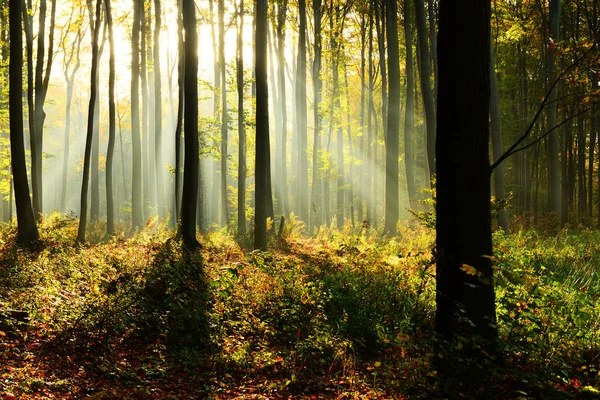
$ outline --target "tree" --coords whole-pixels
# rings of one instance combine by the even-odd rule
[[[140,134],[140,118],[139,95],[140,59],[140,26],[142,7],[142,0],[133,0],[133,15],[132,38],[132,67],[131,90],[131,103],[132,143],[132,227],[134,230],[142,225],[143,221],[142,210],[142,154]]]
[[[320,164],[318,160],[321,124],[321,118],[319,110],[321,101],[321,91],[322,87],[321,70],[322,45],[321,41],[322,27],[322,0],[313,0],[314,47],[314,55],[312,69],[313,93],[314,100],[313,101],[314,125],[313,144],[312,157],[313,157],[312,180],[310,203],[310,207],[314,212],[310,212],[309,223],[311,227],[318,225],[319,220],[317,212],[318,194],[320,188],[318,176],[318,171]]]
[[[185,244],[191,247],[199,246],[196,236],[196,214],[198,186],[199,149],[198,138],[198,89],[197,85],[198,65],[198,37],[196,29],[196,20],[195,5],[193,0],[183,0],[182,8],[183,16],[185,58],[184,75],[184,134],[185,146],[183,187],[181,211],[181,221],[179,233]]]
[[[298,181],[296,198],[298,214],[301,220],[308,221],[309,214],[308,207],[308,199],[307,195],[308,185],[307,130],[307,112],[306,81],[307,77],[306,72],[307,65],[306,54],[306,32],[307,28],[306,5],[306,0],[299,0],[299,29],[298,44],[296,85],[295,100],[297,123],[298,151],[298,170],[297,177]]]
[[[114,207],[113,184],[113,167],[114,151],[116,128],[115,86],[116,73],[115,70],[115,51],[113,25],[111,5],[111,0],[105,0],[106,23],[108,27],[109,43],[109,134],[109,139],[107,151],[106,168],[106,185],[107,207],[107,235],[112,236],[114,233]]]
[[[267,251],[267,218],[273,218],[273,207],[271,189],[270,158],[268,100],[267,61],[267,32],[268,28],[267,13],[267,0],[256,0],[255,54],[256,98],[256,146],[255,169],[255,213],[254,248]]]
[[[406,99],[405,116],[404,137],[405,163],[407,186],[409,201],[411,208],[415,207],[416,195],[415,183],[414,179],[413,142],[412,133],[413,129],[414,97],[415,84],[414,80],[413,39],[413,34],[411,24],[411,12],[410,1],[404,1],[404,25],[406,52]]]
[[[219,0],[218,7],[219,43],[219,58],[221,89],[221,162],[220,166],[221,174],[221,222],[223,226],[227,226],[229,222],[227,191],[227,172],[228,150],[228,125],[227,102],[226,68],[225,59],[225,26],[224,17],[225,11],[224,0]]]
[[[490,180],[491,169],[488,161],[490,77],[489,73],[490,1],[468,0],[459,3],[448,0],[440,0],[438,46],[439,78],[436,145],[437,185],[436,225],[437,243],[436,330],[441,336],[450,339],[468,333],[494,341],[497,334],[496,328],[495,297],[492,276],[493,271],[489,257],[492,253],[491,229]]]
[[[91,87],[88,113],[87,130],[84,159],[83,174],[80,204],[80,218],[77,237],[77,242],[84,242],[85,238],[87,219],[88,192],[91,162],[92,143],[94,134],[94,121],[95,117],[98,88],[98,71],[99,35],[101,15],[101,8],[102,0],[97,0],[96,5],[95,20],[93,32],[92,47]]]
[[[415,11],[417,26],[417,49],[420,71],[420,80],[427,132],[426,136],[427,150],[427,157],[429,172],[432,175],[436,173],[436,166],[435,159],[436,155],[435,150],[436,121],[434,100],[431,85],[431,78],[430,55],[428,49],[428,42],[426,21],[424,4],[424,0],[415,0]]]
[[[398,34],[397,13],[397,0],[387,0],[387,24],[388,46],[389,96],[389,107],[387,117],[387,135],[385,151],[386,151],[386,170],[385,183],[386,187],[385,198],[385,224],[384,231],[388,233],[395,233],[399,217],[399,192],[398,173],[399,169],[398,162],[400,121],[400,79]]]
[[[154,47],[154,94],[155,108],[154,112],[155,140],[155,151],[154,155],[155,159],[156,190],[158,210],[158,215],[162,220],[166,217],[163,182],[164,182],[163,172],[162,143],[162,96],[161,73],[160,41],[161,21],[161,4],[160,0],[154,0],[155,10]]]
[[[548,160],[549,192],[548,190],[550,209],[559,215],[561,214],[561,195],[560,188],[558,131],[554,130],[549,136]],[[549,29],[550,37],[548,38],[546,62],[546,71],[548,79],[547,87],[550,87],[556,78],[555,51],[554,45],[559,41],[559,23],[561,11],[561,0],[549,0]],[[558,123],[558,113],[557,90],[551,90],[549,94],[549,99],[547,111],[548,127],[555,127]]]
[[[246,141],[244,111],[244,73],[243,50],[243,39],[244,15],[244,0],[240,0],[237,8],[238,16],[236,20],[237,28],[237,52],[236,63],[237,81],[238,103],[238,119],[239,149],[238,176],[238,218],[237,222],[238,234],[241,238],[246,232],[246,200],[245,196],[246,186]]]
[[[9,0],[10,59],[9,72],[9,102],[11,157],[18,227],[17,242],[26,246],[30,246],[39,238],[30,198],[25,157],[23,130],[22,80],[22,45],[21,16],[22,12],[21,5],[21,0]]]

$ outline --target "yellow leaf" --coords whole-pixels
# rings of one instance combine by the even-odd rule
[[[463,271],[469,275],[473,275],[473,276],[477,275],[477,271],[474,267],[467,264],[462,264],[461,269]]]
[[[2,331],[0,331],[0,336],[2,337],[6,336],[6,333]]]
[[[374,367],[378,368],[379,367],[381,366],[381,362],[377,361],[374,363]]]

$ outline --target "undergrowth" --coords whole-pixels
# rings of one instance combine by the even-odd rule
[[[205,397],[224,398],[262,395],[274,397],[293,396],[416,398],[480,398],[565,398],[578,395],[594,396],[599,388],[600,340],[600,234],[590,230],[565,230],[550,238],[530,228],[508,235],[498,233],[494,235],[497,309],[501,351],[485,367],[487,380],[472,388],[464,385],[473,366],[460,347],[441,349],[434,336],[435,290],[435,265],[432,257],[433,231],[417,224],[401,227],[397,237],[383,240],[373,228],[347,226],[341,231],[322,227],[310,239],[299,235],[305,228],[293,217],[269,252],[245,251],[224,231],[200,236],[201,250],[188,252],[165,226],[149,226],[131,238],[122,233],[107,240],[100,225],[92,225],[89,244],[73,246],[77,223],[73,218],[49,215],[40,226],[41,240],[34,250],[27,251],[14,246],[15,226],[3,225],[0,229],[0,340],[4,346],[0,351],[0,391],[27,396],[166,398]],[[457,371],[467,376],[460,382],[442,382],[434,363],[438,352],[456,361]]]

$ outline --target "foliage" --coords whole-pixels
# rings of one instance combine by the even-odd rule
[[[382,240],[372,228],[356,231],[322,228],[314,238],[302,238],[303,225],[293,217],[270,252],[246,252],[224,231],[201,237],[202,250],[190,253],[164,227],[142,230],[129,239],[121,235],[109,240],[94,235],[96,242],[86,246],[72,247],[77,221],[53,214],[40,225],[41,240],[37,249],[26,251],[14,246],[15,225],[0,227],[0,375],[0,391],[28,397],[84,396],[117,397],[183,397],[246,398],[259,393],[271,397],[283,397],[445,398],[460,391],[467,398],[561,398],[579,394],[593,397],[600,385],[600,326],[595,316],[600,314],[598,272],[600,239],[597,232],[565,230],[555,237],[547,237],[534,230],[523,230],[510,235],[495,233],[498,326],[500,334],[499,354],[474,359],[466,350],[468,337],[453,346],[437,342],[433,335],[435,288],[431,249],[434,241],[430,228],[401,226],[397,238]],[[456,373],[451,381],[440,375],[439,355],[451,360]],[[476,383],[472,379],[478,370],[482,380]]]

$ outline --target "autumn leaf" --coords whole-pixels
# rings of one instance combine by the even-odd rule
[[[463,271],[467,274],[469,275],[473,275],[473,276],[477,275],[477,271],[474,267],[467,264],[462,264],[461,269]]]

